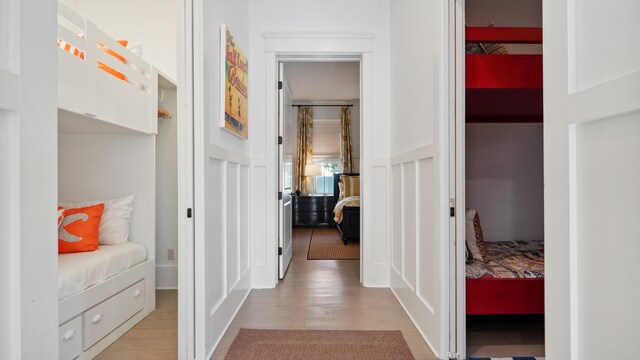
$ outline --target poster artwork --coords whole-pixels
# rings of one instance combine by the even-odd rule
[[[225,66],[224,73],[225,77],[224,102],[224,127],[234,134],[244,139],[248,139],[248,66],[247,59],[239,47],[228,27],[223,26],[223,34],[225,38],[225,47],[224,52],[225,56]]]

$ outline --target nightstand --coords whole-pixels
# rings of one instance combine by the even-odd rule
[[[293,215],[293,226],[304,226],[333,225],[333,207],[334,207],[332,195],[312,195],[310,196],[294,196],[292,199],[293,203],[293,207],[292,211]]]

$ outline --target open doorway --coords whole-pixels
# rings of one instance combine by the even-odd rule
[[[184,357],[194,350],[187,323],[193,323],[193,300],[192,271],[193,253],[187,250],[192,239],[192,224],[181,210],[192,193],[183,175],[192,171],[193,145],[188,141],[191,128],[184,116],[185,86],[176,79],[179,72],[177,42],[166,42],[185,34],[180,27],[185,21],[175,12],[177,1],[150,5],[140,0],[127,5],[131,16],[123,18],[113,15],[114,7],[98,2],[68,0],[58,3],[58,199],[59,355],[59,359],[145,357],[151,345],[154,355],[167,358]],[[150,14],[158,21],[140,26],[139,14]],[[82,222],[90,222],[92,227],[86,230],[81,227]]]
[[[458,289],[464,288],[458,315],[462,320],[462,347],[469,359],[517,356],[545,356],[544,293],[544,200],[543,167],[542,32],[542,2],[538,0],[515,2],[500,0],[466,0],[464,13],[465,41],[464,71],[463,75],[465,92],[464,117],[458,120],[458,126],[464,128],[456,138],[462,166],[457,169],[458,183],[464,190],[458,193],[464,200],[465,215],[460,217],[465,236],[459,243],[467,248],[458,252]]]
[[[279,278],[283,279],[287,271],[293,271],[297,268],[313,271],[315,267],[306,262],[327,260],[335,262],[346,260],[350,262],[354,278],[359,280],[360,239],[360,63],[356,61],[302,61],[280,62],[279,69],[279,183],[281,198],[279,214]],[[289,270],[292,262],[294,268]]]

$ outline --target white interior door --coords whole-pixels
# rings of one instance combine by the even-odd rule
[[[49,239],[56,237],[57,169],[56,65],[56,1],[40,1],[0,0],[0,236],[3,240],[3,250],[0,254],[0,359],[31,359],[50,358],[58,353],[57,255],[57,245]]]
[[[545,197],[546,284],[547,358],[580,360],[629,358],[640,341],[640,272],[636,267],[640,244],[637,237],[640,232],[640,116],[640,48],[638,39],[640,4],[637,0],[621,0],[614,3],[595,0],[550,0],[544,2],[545,55],[544,72],[545,94]]]
[[[279,205],[279,278],[283,279],[292,259],[293,252],[292,241],[292,201],[294,169],[295,149],[295,129],[296,125],[293,116],[291,94],[288,84],[284,75],[284,68],[283,63],[279,63],[279,83],[283,85],[279,87],[279,136],[281,140],[279,146],[279,190],[282,194]]]

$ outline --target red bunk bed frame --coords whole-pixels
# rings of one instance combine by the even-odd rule
[[[486,55],[466,54],[466,105],[467,123],[509,123],[542,122],[543,113],[542,70],[542,55]],[[471,43],[542,44],[542,29],[536,28],[466,27],[466,41]]]
[[[543,118],[542,81],[542,55],[486,55],[466,54],[466,123],[541,123]],[[481,279],[466,279],[466,314],[471,315],[502,314],[544,314],[544,279],[507,279],[483,278]],[[471,43],[542,44],[542,28],[466,27],[466,41]]]

